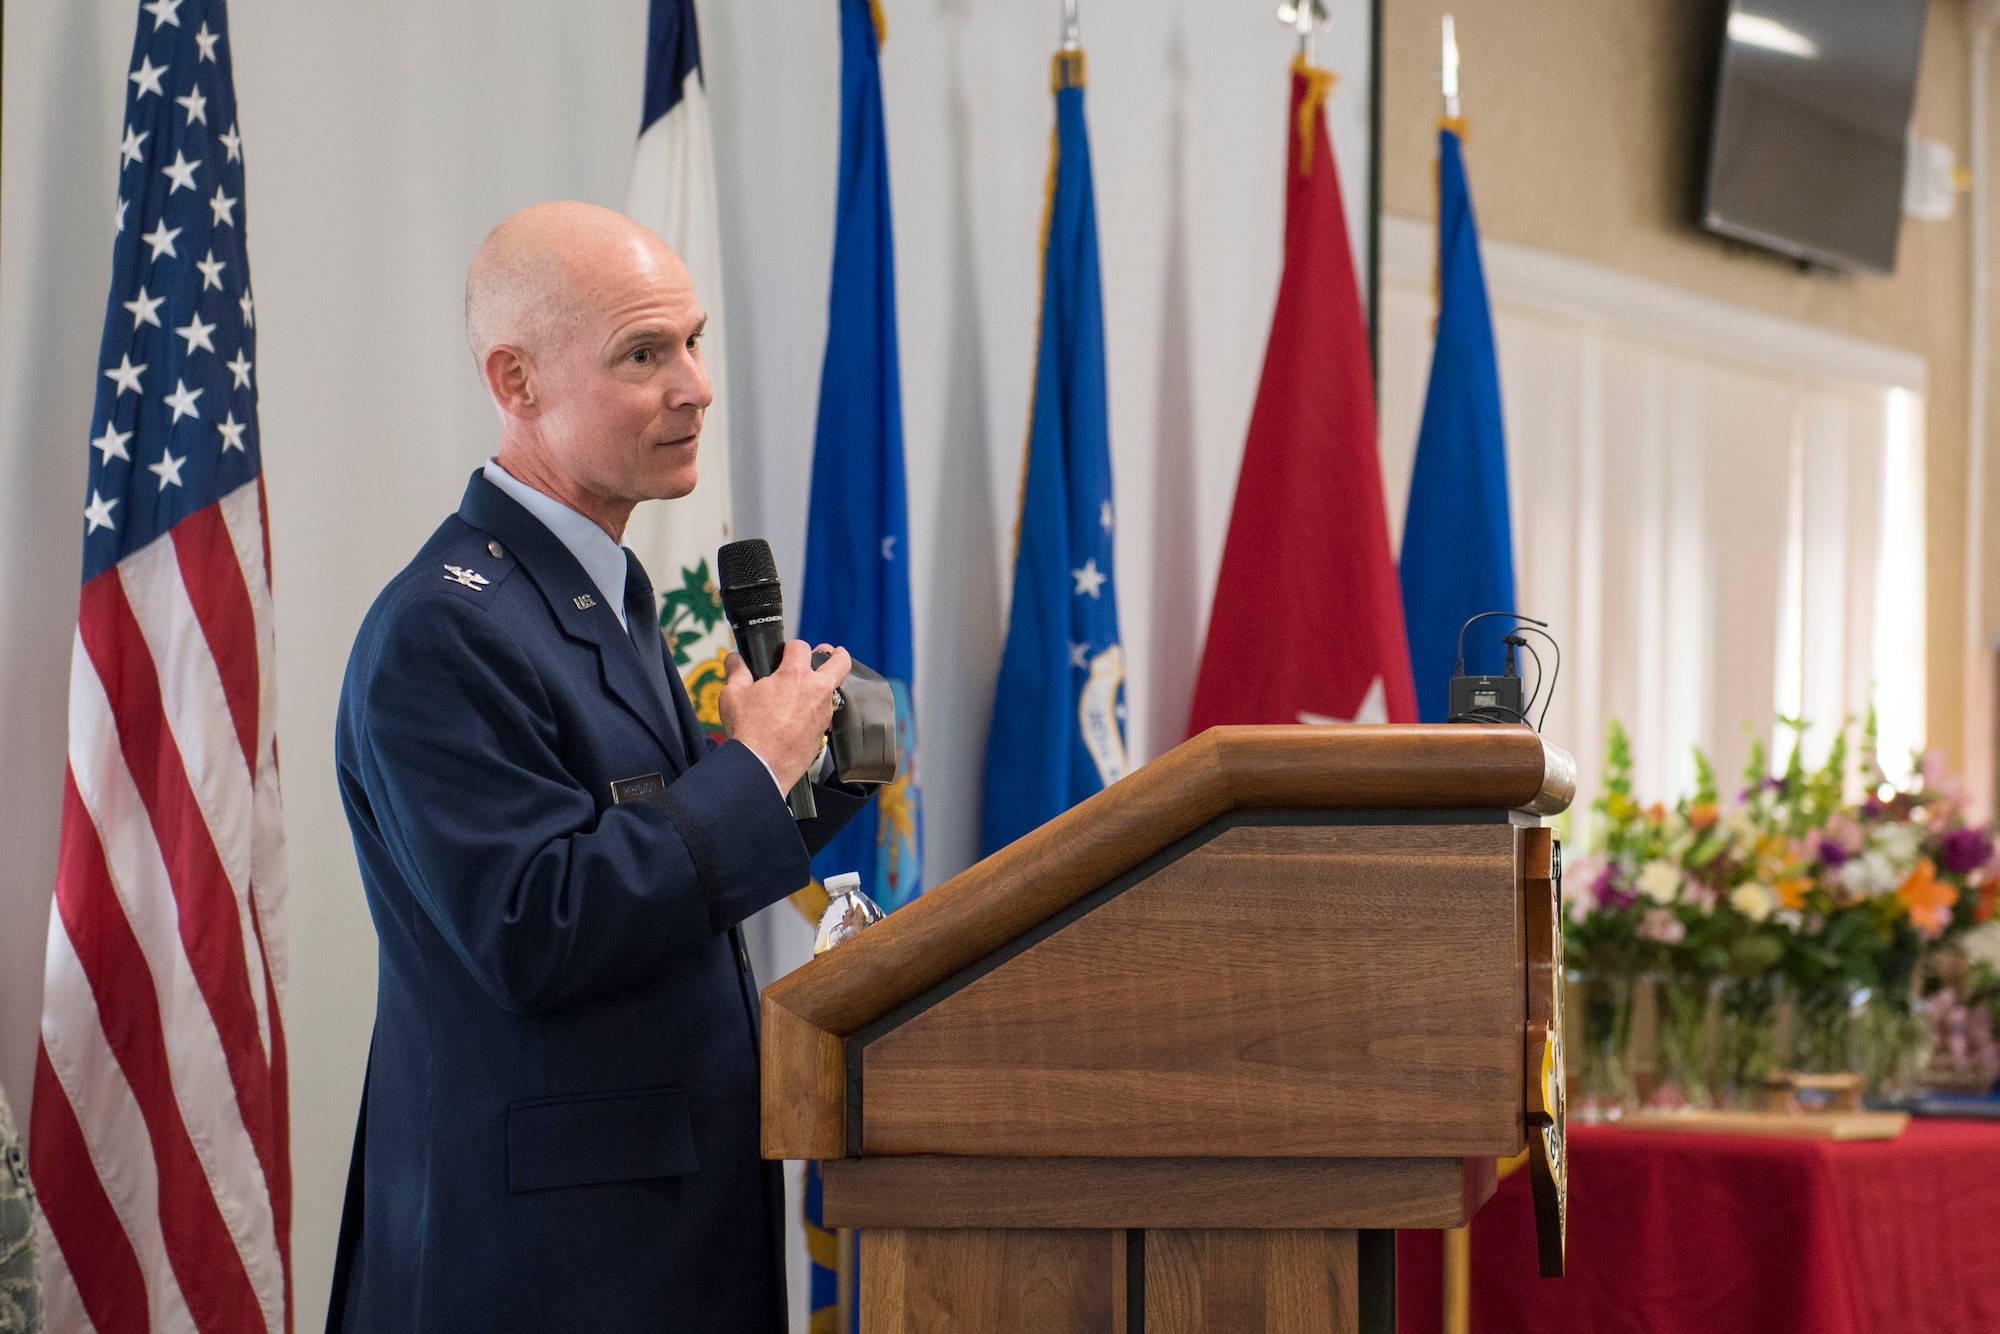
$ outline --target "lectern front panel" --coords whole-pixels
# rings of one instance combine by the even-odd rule
[[[1190,845],[1036,942],[902,1014],[887,1030],[860,1035],[859,1090],[852,1086],[856,1037],[849,1039],[850,1118],[858,1104],[862,1153],[1026,1157],[1508,1157],[1522,1146],[1523,935],[1516,873],[1516,826],[1499,821],[1463,824],[1240,821]]]

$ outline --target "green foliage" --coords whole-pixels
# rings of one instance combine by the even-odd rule
[[[1719,801],[1712,761],[1700,748],[1696,747],[1693,752],[1696,769],[1696,791],[1691,801],[1696,805],[1714,805]]]

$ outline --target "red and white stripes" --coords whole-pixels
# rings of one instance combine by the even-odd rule
[[[41,1045],[35,1082],[31,1168],[47,1216],[42,1248],[45,1310],[50,1331],[287,1331],[291,1330],[289,1135],[282,1008],[284,969],[277,928],[285,892],[283,839],[274,736],[273,639],[261,487],[249,482],[85,584],[72,660],[69,751],[55,909],[51,916]]]

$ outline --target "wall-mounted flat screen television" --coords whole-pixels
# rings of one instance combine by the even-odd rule
[[[1733,0],[1728,11],[1712,125],[1702,221],[1708,229],[1826,267],[1892,273],[1900,228],[1906,149],[1928,0]]]

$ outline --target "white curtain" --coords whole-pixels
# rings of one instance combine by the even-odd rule
[[[1726,792],[1733,792],[1753,736],[1792,744],[1778,717],[1805,718],[1808,759],[1819,759],[1845,719],[1861,721],[1872,699],[1880,710],[1885,763],[1897,770],[1923,735],[1922,361],[1909,354],[1727,306],[1542,252],[1488,241],[1485,250],[1502,381],[1519,609],[1549,622],[1565,653],[1545,730],[1580,761],[1579,812],[1595,796],[1607,718],[1621,720],[1632,738],[1637,792],[1666,800],[1693,787],[1695,745],[1714,758]],[[1429,361],[1433,307],[1430,227],[1385,219],[1385,299],[1381,349],[1382,433],[1393,532],[1399,537]]]

